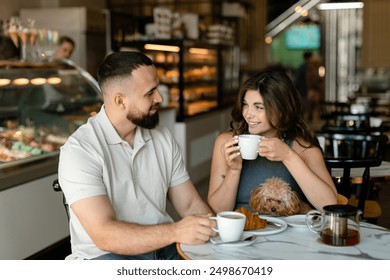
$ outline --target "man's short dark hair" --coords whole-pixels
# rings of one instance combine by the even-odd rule
[[[102,89],[103,84],[107,81],[116,78],[120,78],[130,76],[134,70],[138,68],[143,65],[149,66],[153,64],[152,60],[144,54],[140,52],[134,51],[124,51],[120,52],[115,52],[107,56],[106,57],[99,68],[97,75],[100,88]]]

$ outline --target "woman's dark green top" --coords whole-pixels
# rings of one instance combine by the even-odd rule
[[[243,164],[240,179],[236,200],[236,204],[234,209],[240,208],[244,206],[249,209],[251,209],[249,205],[249,200],[252,190],[257,187],[268,179],[273,177],[277,177],[282,179],[289,184],[293,191],[297,192],[298,195],[303,201],[308,202],[302,191],[295,180],[291,174],[285,166],[281,161],[271,161],[264,157],[259,156],[254,160],[243,160]],[[293,140],[285,139],[285,143],[292,147]]]

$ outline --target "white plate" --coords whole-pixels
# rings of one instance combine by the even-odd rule
[[[265,216],[260,216],[261,218],[266,219],[270,222],[276,223],[282,225],[279,227],[267,225],[265,228],[262,229],[245,231],[245,233],[246,233],[257,235],[269,235],[279,233],[285,230],[286,230],[287,226],[288,226],[286,222],[283,219],[271,217],[269,216],[263,217]]]
[[[307,227],[306,224],[306,215],[291,215],[293,216],[288,216],[283,219],[288,223],[286,224],[290,225],[292,227]]]
[[[240,241],[232,243],[225,243],[221,240],[219,236],[217,236],[210,238],[210,242],[216,245],[223,246],[236,247],[240,247],[247,246],[253,244],[256,240],[256,236],[253,236],[253,238],[251,240],[245,241],[245,237],[246,238],[252,235],[251,234],[247,234],[245,231],[242,236]]]

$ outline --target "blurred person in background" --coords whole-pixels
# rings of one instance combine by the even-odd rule
[[[307,117],[308,121],[312,121],[316,116],[317,118],[316,112],[320,111],[321,102],[323,102],[325,98],[325,82],[324,77],[320,73],[320,68],[323,66],[321,57],[317,56],[313,56],[307,64],[307,113]]]
[[[304,113],[307,110],[308,106],[307,95],[308,97],[308,65],[314,54],[310,51],[305,51],[303,54],[303,62],[297,69],[295,73],[294,78],[295,85],[297,89],[301,96],[302,104]]]
[[[65,58],[70,59],[71,56],[75,48],[75,43],[73,39],[67,36],[62,36],[59,41],[59,45],[54,56],[57,59]]]

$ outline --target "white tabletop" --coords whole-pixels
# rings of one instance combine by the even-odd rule
[[[390,230],[366,223],[360,223],[360,244],[353,246],[339,247],[322,244],[318,240],[319,235],[304,227],[289,227],[284,231],[276,234],[259,236],[253,244],[243,247],[230,247],[219,245],[215,245],[210,242],[200,245],[188,245],[178,244],[179,248],[185,255],[188,259],[201,260],[254,260],[258,259],[275,260],[287,259],[288,260],[313,260],[340,259],[344,260],[363,259],[369,260],[380,259],[390,260]]]

